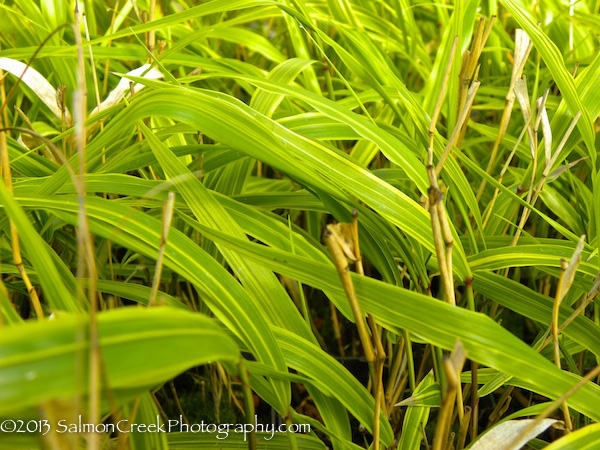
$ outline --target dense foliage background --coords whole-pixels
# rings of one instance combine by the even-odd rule
[[[268,442],[263,435],[232,434],[222,442],[210,433],[17,433],[2,427],[0,448],[20,448],[268,448],[515,448],[525,445],[555,449],[600,448],[599,326],[600,173],[597,157],[600,104],[599,0],[530,0],[214,0],[210,1],[132,0],[7,0],[0,3],[0,151],[3,181],[0,185],[0,418],[7,424],[19,419],[113,424],[122,419],[147,424],[179,419],[189,423],[262,423],[311,424],[311,434],[281,433]]]

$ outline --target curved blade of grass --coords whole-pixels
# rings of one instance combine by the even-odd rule
[[[373,414],[374,408],[374,399],[360,382],[337,361],[314,344],[284,329],[273,327],[274,333],[289,366],[298,371],[327,385],[343,405],[372,433],[374,420]],[[394,438],[392,428],[382,412],[381,417],[381,438],[386,445],[390,445]]]
[[[429,406],[409,406],[403,421],[403,427],[398,445],[398,450],[405,450],[420,449],[423,436],[422,429],[424,429],[429,417]],[[422,380],[414,391],[413,396],[418,396],[429,389],[435,382],[433,372],[429,372]]]
[[[72,291],[63,283],[50,252],[49,247],[34,228],[27,216],[9,192],[3,183],[0,183],[0,201],[5,212],[15,225],[19,233],[20,239],[26,252],[27,257],[34,267],[39,275],[39,279],[49,307],[53,310],[73,311],[81,311],[85,307],[75,299]]]
[[[272,272],[263,267],[254,267],[238,255],[226,248],[219,249],[242,284],[254,297],[253,307],[260,311],[269,323],[278,324],[304,337],[315,339],[292,301],[281,284]],[[186,166],[140,121],[139,125],[157,160],[169,178],[173,182],[198,221],[205,225],[219,228],[235,237],[243,239],[246,235],[228,213]]]
[[[460,339],[470,359],[491,367],[527,382],[532,390],[556,399],[578,381],[579,377],[561,370],[485,315],[449,305],[421,294],[365,277],[352,274],[357,296],[364,310],[374,315],[380,324],[394,331],[401,327],[432,344],[449,350],[453,348],[456,339]],[[275,271],[317,288],[343,294],[332,263],[324,264],[296,255],[263,246],[234,239],[214,229],[205,229],[204,234],[229,246]],[[588,383],[570,398],[569,405],[592,418],[600,417],[593,404],[600,401],[600,387],[592,383]],[[591,396],[597,400],[590,401]]]
[[[294,58],[285,61],[274,68],[269,74],[268,78],[273,81],[280,83],[288,83],[292,81],[304,70],[311,67],[314,61]],[[269,117],[271,117],[285,96],[281,94],[274,94],[260,89],[255,91],[251,99],[249,106],[259,112]]]
[[[98,314],[99,343],[110,388],[114,389],[153,386],[165,381],[190,367],[212,361],[237,361],[240,355],[236,344],[211,320],[199,314],[166,308],[123,308]],[[85,391],[87,385],[76,378],[76,361],[85,355],[88,344],[81,332],[87,327],[88,319],[82,316],[64,315],[51,320],[36,322],[28,322],[12,326],[10,333],[3,333],[0,337],[0,414],[9,414],[53,398],[68,397]]]
[[[333,119],[346,124],[362,137],[371,141],[380,147],[381,151],[392,161],[402,167],[417,186],[422,193],[426,192],[427,186],[427,180],[424,165],[404,144],[362,116],[342,107],[338,103],[311,92],[295,86],[289,86],[276,80],[232,74],[216,74],[220,77],[230,77],[248,82],[260,88],[276,94],[289,96],[306,102],[323,114]]]
[[[131,423],[150,424],[156,423],[159,425],[165,423],[161,418],[155,399],[148,391],[139,396],[133,404],[122,408],[122,413],[124,417],[131,418]],[[168,450],[168,444],[167,433],[158,432],[156,433],[148,433],[134,432],[129,435],[129,440],[132,450],[156,449],[157,450],[163,449]],[[135,417],[131,416],[135,413]]]
[[[116,40],[117,39],[135,34],[141,34],[152,30],[156,30],[185,22],[211,14],[237,10],[252,7],[272,4],[271,0],[214,0],[161,18],[121,30],[89,41],[88,45],[94,45]]]
[[[193,284],[203,296],[203,300],[218,318],[251,349],[258,360],[279,370],[285,370],[285,362],[268,327],[266,320],[254,306],[254,301],[236,280],[223,267],[180,231],[171,228],[165,250],[164,265],[178,273]],[[152,258],[156,258],[161,238],[161,224],[159,220],[136,210],[96,197],[89,196],[86,200],[86,209],[92,232],[112,241]],[[50,209],[63,220],[76,224],[76,198],[61,196],[53,198],[38,198],[39,203],[29,199],[27,204],[44,209]],[[288,403],[283,401],[287,396],[288,389],[281,383],[277,383],[277,392],[280,397],[280,404],[276,406],[285,412]]]
[[[430,118],[421,104],[401,79],[397,70],[388,55],[381,54],[380,47],[369,40],[365,33],[360,33],[355,30],[338,26],[338,30],[346,39],[345,43],[350,51],[319,29],[311,25],[307,18],[297,11],[280,5],[281,9],[293,16],[307,28],[318,34],[321,40],[331,46],[347,68],[373,88],[390,107],[400,119],[409,135],[414,125],[423,147],[427,141]],[[468,188],[468,183],[463,173],[454,161],[450,161],[443,173],[446,181],[449,185],[455,185],[459,186],[455,195],[463,205],[464,219],[470,229],[468,207],[475,218],[476,223],[480,229],[482,224],[478,203],[472,190]],[[438,133],[435,139],[435,153],[439,156],[443,152],[444,146]],[[392,99],[392,95],[400,99],[410,119],[408,120]],[[354,94],[345,100],[355,101],[358,95]]]
[[[560,267],[560,261],[564,258],[569,258],[573,255],[568,248],[564,246],[554,246],[549,244],[537,245],[521,245],[514,247],[504,247],[487,250],[481,252],[468,258],[470,264],[473,270],[495,270],[509,267],[538,266]],[[578,267],[578,273],[595,277],[598,272],[596,265],[586,262],[582,262]],[[589,256],[589,252],[585,252],[585,257]]]
[[[523,285],[505,277],[484,271],[477,271],[474,277],[474,289],[479,293],[503,306],[524,316],[537,321],[547,326],[551,323],[554,299],[534,291]],[[600,358],[600,335],[598,326],[592,321],[583,315],[579,315],[563,332],[563,333],[593,352],[596,356]],[[559,323],[563,323],[572,314],[573,310],[561,303],[559,310]]]
[[[134,119],[139,119],[151,114],[165,115],[191,124],[218,141],[257,158],[299,180],[322,190],[338,198],[353,202],[353,197],[359,198],[431,251],[433,247],[430,221],[427,212],[405,194],[326,147],[295,134],[231,97],[210,91],[184,88],[164,88],[153,92],[149,95],[145,92],[139,95],[138,99],[110,123],[88,148],[91,157],[99,157],[101,148]],[[60,170],[40,188],[40,193],[50,193],[63,183],[66,174]],[[463,280],[469,270],[464,258],[454,258],[456,274]],[[368,123],[366,130],[383,145],[386,138],[382,138],[378,129],[372,129],[372,124]],[[455,244],[458,255],[465,255],[455,238]],[[360,116],[353,115],[357,123],[366,124]]]

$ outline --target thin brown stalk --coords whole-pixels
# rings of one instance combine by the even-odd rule
[[[438,264],[440,269],[440,274],[444,288],[444,293],[446,301],[452,305],[456,304],[454,289],[454,283],[452,273],[452,266],[448,267],[448,262],[451,262],[452,242],[444,242],[444,236],[445,234],[442,229],[442,223],[443,219],[440,219],[440,209],[437,204],[442,201],[443,195],[439,188],[432,186],[429,190],[429,210],[431,218],[435,249],[438,260]],[[429,166],[430,178],[435,177],[433,167]],[[445,216],[445,210],[441,209],[441,213]]]
[[[94,85],[94,91],[95,95],[96,105],[99,106],[101,102],[100,98],[100,94],[94,60],[92,46],[88,45],[90,63],[92,70],[92,74]],[[86,14],[83,12],[82,16],[86,38],[89,43],[90,37],[89,31]],[[102,127],[102,120],[101,125]]]
[[[532,197],[527,199],[528,204],[530,201],[531,207],[534,207],[547,180],[550,170],[563,148],[576,125],[577,121],[581,116],[581,112],[578,112],[570,124],[550,161],[547,161],[542,174],[540,181],[537,185],[535,192]],[[513,239],[513,246],[515,245],[526,222],[531,212],[531,208],[524,208],[515,236]],[[535,175],[535,171],[532,170],[532,186]]]
[[[337,315],[337,311],[335,305],[330,301],[329,303],[331,312],[332,322],[334,330],[334,333],[338,347],[339,355],[343,358],[345,355],[344,347],[342,339],[341,326]]]
[[[334,235],[330,224],[325,233],[324,237],[326,244],[329,249],[348,299],[356,323],[359,336],[367,362],[371,365],[376,359],[374,350],[368,333],[363,314],[360,307],[356,296],[354,286],[350,274],[348,262],[343,250],[339,242]]]
[[[451,136],[438,162],[435,173],[439,176],[446,159],[455,145],[460,134],[461,129],[467,118],[467,116],[471,109],[477,90],[481,83],[478,81],[473,81],[470,86],[467,94],[465,103],[462,109]]]
[[[456,144],[456,148],[460,148],[464,139],[468,127],[468,123],[470,119],[472,110],[474,105],[471,104],[468,109],[466,116],[467,119],[464,122],[459,133]],[[478,81],[480,65],[476,67],[475,73],[473,77],[473,81]]]
[[[433,165],[434,143],[434,139],[436,127],[446,90],[453,59],[455,55],[458,39],[456,37],[453,43],[450,59],[448,61],[440,93],[437,101],[429,128],[428,163],[427,167],[430,184],[428,202],[430,215],[432,223],[432,227],[434,243],[446,299],[450,304],[455,304],[454,290],[452,272],[452,248],[453,240],[451,231],[446,216],[445,210],[441,201],[443,195],[438,186],[437,175]]]
[[[94,60],[92,46],[88,45],[90,64],[92,70],[92,74],[94,85],[94,89],[96,104],[97,107],[99,107],[101,103],[100,94],[96,70]],[[84,27],[85,29],[86,39],[89,43],[90,37],[86,14],[82,14]],[[108,251],[108,255],[110,260],[110,265],[112,269],[112,261],[111,254],[110,241],[107,240]],[[102,151],[102,163],[104,164],[106,161],[105,149],[103,146]],[[99,123],[100,128],[101,132],[104,128],[104,121],[102,118]],[[105,198],[107,197],[105,193]]]
[[[527,88],[524,78],[517,81],[515,88],[515,92],[526,122],[530,124],[526,127],[529,135],[529,143],[531,152],[532,166],[532,173],[529,187],[527,193],[526,200],[527,204],[531,201],[537,168],[537,154],[538,144],[537,133],[540,120],[535,120],[534,125],[531,124],[536,113],[530,110]],[[529,208],[524,207],[522,213],[521,218],[518,225],[512,242],[512,246],[516,246],[519,238],[524,227],[530,212]],[[542,113],[536,115],[541,119]]]
[[[471,417],[471,409],[468,405],[465,408],[465,413],[462,420],[460,422],[460,431],[456,448],[459,450],[463,449],[465,444],[466,438],[469,430],[469,426]]]
[[[458,40],[458,36],[455,36],[450,56],[445,71],[441,89],[436,104],[432,118],[430,123],[429,132],[428,162],[428,165],[433,165],[433,160],[434,138],[437,123],[448,84],[449,77],[456,51]]]
[[[554,346],[554,361],[557,367],[560,369],[560,350],[558,342],[558,315],[560,303],[560,297],[563,286],[567,264],[566,260],[562,259],[561,262],[561,270],[560,277],[558,280],[558,285],[556,289],[556,296],[554,300],[554,306],[552,309],[552,338]],[[567,430],[571,430],[573,427],[566,400],[562,405],[563,415],[565,419],[565,423]]]
[[[440,450],[446,447],[450,431],[453,409],[457,392],[460,388],[460,375],[466,356],[461,344],[458,340],[454,349],[449,357],[444,358],[443,365],[443,370],[445,374],[445,381],[446,383],[434,438],[433,450]]]
[[[552,322],[552,333],[554,348],[554,357],[557,367],[561,369],[559,342],[558,320],[560,304],[568,291],[573,281],[577,267],[579,264],[586,236],[582,236],[577,246],[569,263],[564,259],[561,260],[561,271],[558,283],[553,307]],[[568,408],[566,401],[563,405],[563,411],[567,430],[572,430],[572,425]]]
[[[560,292],[561,292],[564,279],[564,275],[566,270],[567,264],[566,260],[562,259],[561,262],[561,273],[559,278],[555,300],[553,305],[552,324],[552,332],[554,351],[554,357],[556,365],[561,369],[560,357],[560,353],[558,339],[559,334],[558,331],[558,320],[560,301]]]
[[[441,232],[445,247],[446,261],[446,267],[448,271],[448,275],[452,281],[452,248],[454,240],[450,226],[443,203],[440,199],[435,206],[438,211],[438,217],[439,219]]]
[[[488,428],[497,421],[500,417],[500,412],[504,407],[507,401],[510,402],[509,397],[514,390],[514,386],[507,386],[502,393],[500,397],[497,401],[495,407],[489,415],[488,420]]]
[[[82,279],[86,273],[90,280],[88,295],[90,303],[90,315],[89,390],[89,419],[91,423],[96,424],[100,422],[101,360],[98,335],[97,315],[98,311],[98,302],[96,291],[97,272],[96,270],[92,239],[87,220],[85,204],[85,156],[86,134],[85,122],[86,114],[86,96],[85,66],[80,21],[79,0],[76,0],[74,14],[74,32],[77,51],[77,84],[73,108],[75,128],[75,142],[79,164],[79,175],[76,179],[76,186],[78,202],[78,277]],[[95,432],[89,435],[88,450],[95,450],[99,448],[99,437]]]
[[[184,411],[182,406],[173,381],[174,380],[170,380],[169,383],[168,383],[174,400],[179,413],[180,413],[184,422],[189,425],[189,421]]]
[[[41,147],[45,157],[54,162],[58,162],[51,150],[48,148],[46,148],[45,141],[39,138],[38,139],[38,134],[35,130],[32,123],[23,111],[19,107],[15,105],[15,110],[17,114],[23,121],[31,133],[27,133],[30,135],[34,145],[37,147]],[[10,130],[10,128],[7,128],[6,131]]]
[[[532,118],[531,116],[528,122],[526,122],[518,137],[516,142],[507,159],[499,175],[498,180],[499,183],[502,183],[503,178],[521,142],[527,131],[527,128],[531,122]],[[483,224],[484,229],[491,214],[494,205],[500,190],[496,188],[492,199],[487,209],[488,210],[484,219]]]
[[[39,53],[45,45],[52,37],[55,34],[63,28],[70,25],[65,23],[61,25],[56,28],[50,33],[44,39],[38,46],[28,61],[22,73],[12,87],[8,93],[3,99],[1,107],[2,113],[5,116],[6,107],[8,103],[12,97],[15,93],[21,81],[27,70],[31,65]],[[0,79],[4,79],[1,76]]]
[[[533,46],[529,41],[527,36],[522,30],[518,30],[515,39],[515,49],[514,62],[511,80],[505,100],[505,105],[503,111],[498,133],[492,149],[486,170],[490,175],[494,167],[499,148],[509,123],[515,98],[514,92],[513,92],[516,81],[521,77],[525,64]],[[486,180],[483,179],[475,199],[480,200],[486,185]],[[528,45],[523,52],[523,45]]]
[[[558,334],[562,333],[567,326],[580,315],[581,315],[587,306],[598,296],[598,292],[596,290],[595,294],[590,295],[588,292],[585,299],[581,303],[575,311],[558,327],[557,332]],[[553,340],[553,336],[548,336],[541,346],[540,351]]]
[[[164,255],[168,235],[173,216],[175,199],[175,192],[169,191],[167,200],[163,204],[163,214],[162,221],[161,238],[155,269],[150,298],[148,302],[148,306],[154,306],[160,283],[163,265]]]
[[[466,99],[466,93],[478,59],[479,58],[478,49],[481,40],[483,36],[485,20],[485,17],[480,17],[472,40],[471,47],[464,55],[459,76],[459,84],[457,110],[457,114],[460,114]]]
[[[5,74],[3,72],[0,68],[0,103],[4,106],[6,99],[6,93],[4,81]],[[8,126],[9,122],[8,117],[8,112],[7,108],[2,107],[2,117],[0,123],[6,124]],[[0,174],[2,173],[2,169],[0,166]],[[1,50],[1,44],[0,47]]]
[[[375,349],[375,365],[374,396],[375,400],[374,417],[374,429],[373,434],[374,446],[374,450],[379,450],[380,420],[381,411],[383,408],[385,414],[385,405],[382,405],[383,399],[383,368],[386,357],[386,353],[381,340],[381,331],[372,315],[368,313],[367,318]],[[364,270],[360,248],[358,229],[358,214],[355,209],[353,212],[352,231],[353,248],[354,252],[356,269],[360,276],[364,276]]]
[[[383,367],[384,365],[378,354],[375,366],[375,371],[374,396],[375,400],[374,415],[373,438],[373,450],[379,450],[380,446],[380,435],[381,417],[382,409],[386,408],[383,402]]]
[[[108,93],[108,77],[110,65],[110,58],[107,58],[105,63],[103,83],[103,96]],[[118,11],[119,5],[120,0],[116,0],[111,19],[109,30],[109,34],[115,33],[114,26]],[[108,41],[107,46],[108,47],[112,46],[112,41]]]
[[[156,33],[153,27],[148,34],[148,49],[151,54],[153,54],[155,49],[156,41]],[[149,22],[153,22],[155,18],[156,0],[150,0],[149,5],[149,18],[148,16]],[[151,59],[149,59],[148,63],[152,63]]]
[[[471,406],[470,410],[471,416],[471,422],[470,426],[471,436],[471,440],[474,440],[477,435],[478,421],[478,408],[479,404],[478,383],[478,363],[474,361],[471,361]]]
[[[476,80],[478,75],[478,62],[497,16],[493,15],[488,23],[484,28],[486,18],[482,17],[479,22],[472,42],[471,49],[465,53],[459,76],[460,80],[459,87],[459,98],[457,114],[459,114],[463,108],[467,98],[467,91],[471,80]],[[465,122],[461,128],[457,144],[459,147],[467,128]],[[470,107],[467,116],[469,118],[472,107]]]
[[[38,319],[44,319],[44,314],[40,300],[35,289],[32,284],[25,269],[22,258],[20,248],[18,231],[11,219],[10,224],[11,245],[12,249],[13,261],[25,285],[33,308]],[[6,133],[4,129],[4,114],[0,118],[0,149],[1,171],[6,188],[12,195],[12,177],[8,152],[6,137]],[[4,84],[4,78],[0,69],[0,93],[2,100],[2,104],[6,103]]]
[[[399,382],[403,371],[402,368],[403,357],[404,353],[403,348],[404,343],[403,342],[404,338],[402,338],[397,345],[397,351],[394,353],[391,366],[388,373],[387,382],[385,390],[385,394],[387,409],[386,407],[388,418],[390,415],[393,407],[396,403],[392,403],[392,399],[395,387]]]

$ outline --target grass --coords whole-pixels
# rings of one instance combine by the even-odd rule
[[[376,449],[547,448],[552,450],[600,446],[600,302],[600,173],[597,164],[600,69],[598,0],[565,3],[522,0],[391,1],[329,0],[96,1],[22,0],[0,4],[0,151],[2,174],[0,189],[0,417],[3,421],[0,448],[244,448],[371,448]],[[101,430],[117,423],[255,423],[311,426],[311,433],[231,434],[221,442],[214,433],[58,432],[58,422],[100,424]],[[19,420],[36,428],[30,433],[12,432]]]

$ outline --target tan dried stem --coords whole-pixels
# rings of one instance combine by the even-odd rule
[[[161,238],[155,269],[150,298],[148,302],[149,307],[154,306],[161,279],[165,249],[168,235],[173,216],[175,199],[175,192],[169,191],[167,200],[163,204],[163,214],[162,221]]]
[[[582,302],[560,326],[557,331],[558,334],[562,333],[566,327],[576,319],[579,315],[583,314],[585,309],[600,293],[600,273],[599,273],[592,288],[585,296]],[[548,344],[553,341],[553,336],[549,335],[540,347],[538,351],[541,351]]]
[[[492,16],[486,27],[484,27],[486,21],[484,17],[480,17],[470,50],[465,53],[459,76],[459,101],[457,105],[457,114],[459,114],[463,108],[467,98],[468,87],[472,80],[477,80],[479,68],[479,60],[497,16]],[[463,125],[459,133],[459,137],[456,144],[460,147],[467,127],[467,121]],[[472,107],[468,111],[467,117],[469,117]]]
[[[540,181],[537,186],[534,195],[526,201],[534,207],[548,178],[549,172],[560,154],[577,123],[577,122],[581,116],[581,112],[578,112],[570,124],[559,144],[551,160],[546,162]],[[531,212],[530,208],[525,208],[522,215],[521,220],[518,226],[517,231],[513,240],[513,246],[515,245],[526,222]],[[536,172],[532,171],[532,182]]]
[[[515,154],[519,146],[527,131],[527,129],[532,119],[530,116],[529,122],[526,122],[519,135],[499,175],[498,180],[499,183],[502,183],[503,178],[510,165]],[[487,209],[487,212],[483,222],[484,229],[491,215],[491,213],[496,200],[499,193],[499,189],[495,188],[494,194],[490,203]]]
[[[148,49],[151,54],[153,54],[155,49],[156,41],[156,33],[153,27],[148,34]],[[148,21],[150,22],[154,21],[155,18],[156,0],[150,0],[149,5],[149,12]],[[151,58],[149,57],[148,63],[152,62]]]
[[[103,83],[103,96],[108,92],[108,77],[110,65],[110,58],[107,58],[105,63]],[[113,14],[112,14],[110,26],[108,32],[109,35],[114,33],[115,21],[117,16],[119,5],[120,0],[116,0],[114,7]],[[112,41],[110,39],[106,44],[108,48],[112,45]],[[124,0],[127,1],[129,0]]]
[[[540,120],[532,120],[536,116],[536,112],[530,109],[529,97],[526,83],[524,77],[516,82],[514,91],[527,125],[526,127],[529,137],[529,144],[531,152],[532,168],[532,173],[529,187],[527,193],[526,200],[527,204],[531,201],[533,193],[533,189],[535,182],[535,177],[537,170],[537,150],[538,146],[537,133]],[[516,245],[529,215],[530,209],[524,206],[521,217],[518,225],[511,245],[514,246]],[[538,118],[541,119],[541,115],[537,114]],[[534,122],[533,127],[531,122]]]
[[[92,71],[96,104],[96,108],[99,109],[101,104],[100,93],[95,64],[94,61],[92,46],[88,45],[90,64]],[[112,257],[112,249],[110,240],[106,240],[107,252],[111,277],[114,281],[114,273]],[[82,14],[85,29],[86,39],[89,43],[90,37],[86,14]],[[104,146],[102,149],[102,163],[106,163],[106,150]],[[104,128],[104,120],[100,119],[99,125],[101,132]],[[108,198],[108,194],[104,193],[104,198]]]
[[[466,405],[465,409],[465,413],[462,420],[460,422],[460,431],[456,448],[459,450],[463,449],[465,444],[466,439],[469,429],[469,425],[471,420],[472,408]]]
[[[434,186],[432,181],[432,185],[429,189],[429,209],[432,225],[434,244],[444,291],[445,298],[447,302],[454,305],[456,304],[454,290],[454,285],[451,266],[447,265],[452,262],[452,241],[444,242],[444,236],[448,233],[442,232],[442,223],[446,223],[440,217],[440,213],[445,216],[445,209],[438,207],[443,198],[443,194],[440,189]],[[429,166],[430,179],[435,179],[434,171],[433,167]]]
[[[85,64],[83,46],[81,35],[81,22],[79,6],[79,0],[76,0],[74,14],[74,32],[77,51],[77,85],[74,98],[73,113],[75,129],[75,143],[77,151],[79,166],[79,175],[76,179],[76,186],[78,202],[78,278],[83,278],[86,274],[89,279],[88,294],[90,305],[90,326],[89,333],[90,341],[89,364],[89,421],[96,425],[100,420],[101,360],[98,335],[97,315],[98,309],[98,302],[96,290],[97,274],[92,239],[87,220],[85,204],[85,158],[86,130],[85,125],[87,96],[85,74]],[[91,433],[88,442],[88,450],[95,450],[99,448],[99,436],[95,433]]]
[[[558,320],[559,316],[559,308],[561,303],[572,284],[578,266],[580,261],[585,242],[585,236],[582,236],[575,249],[572,258],[568,263],[563,258],[561,261],[561,271],[556,292],[553,309],[552,322],[552,334],[554,346],[554,357],[557,367],[561,369],[559,342]],[[572,430],[572,425],[568,408],[566,401],[563,405],[563,412],[566,426],[568,430]]]
[[[436,169],[436,177],[440,174],[446,159],[456,144],[461,131],[463,124],[465,124],[477,91],[481,83],[478,81],[473,81],[468,91],[465,103],[458,118],[454,129],[441,156]]]
[[[554,355],[555,363],[559,369],[561,368],[559,342],[558,339],[559,336],[558,331],[558,314],[560,302],[559,296],[563,288],[564,278],[567,265],[566,261],[562,258],[561,263],[561,273],[557,288],[557,294],[553,305],[552,328],[552,332],[554,348]],[[569,411],[565,401],[562,406],[566,427],[569,431],[572,428]]]
[[[526,33],[522,29],[517,29],[515,36],[515,49],[513,59],[513,70],[511,76],[511,80],[505,100],[505,106],[503,111],[498,133],[491,152],[490,159],[486,168],[486,172],[491,173],[494,167],[495,162],[500,144],[503,138],[509,123],[515,98],[513,90],[516,82],[521,76],[526,62],[532,48],[532,44]],[[483,179],[476,196],[477,200],[481,198],[487,181]]]
[[[440,269],[440,274],[444,288],[446,301],[455,305],[454,290],[452,272],[452,252],[453,238],[442,202],[443,194],[438,186],[437,175],[433,165],[434,145],[435,130],[446,91],[453,60],[455,56],[457,46],[458,38],[455,37],[449,61],[448,61],[442,84],[442,88],[438,97],[430,125],[429,130],[428,163],[427,168],[430,185],[427,202],[431,218],[434,243]]]
[[[449,356],[443,359],[443,368],[445,375],[445,387],[435,432],[433,450],[440,450],[446,447],[450,432],[454,403],[458,393],[461,389],[460,376],[466,358],[466,354],[460,342],[461,341],[457,341],[453,350]]]
[[[13,261],[25,285],[33,308],[38,319],[44,319],[44,314],[40,300],[35,289],[32,284],[26,271],[22,259],[20,248],[18,232],[14,223],[10,221],[10,230]],[[8,191],[12,194],[12,176],[6,138],[6,132],[4,129],[4,124],[8,119],[6,106],[7,100],[4,82],[4,75],[2,70],[0,70],[0,97],[3,111],[0,117],[0,156],[0,174],[2,174],[5,185]]]
[[[31,303],[33,309],[38,319],[44,319],[44,314],[40,300],[25,269],[21,254],[18,231],[12,220],[10,220],[10,232],[13,261],[26,287]],[[12,194],[12,177],[10,165],[6,137],[6,133],[4,129],[3,119],[0,115],[0,154],[2,174],[5,185],[8,191]],[[0,82],[3,86],[3,78]]]
[[[428,162],[428,165],[433,165],[434,140],[436,127],[443,102],[447,89],[449,77],[456,51],[458,40],[458,36],[455,36],[449,59],[445,71],[441,89],[437,100],[432,118],[430,123],[429,132]]]
[[[373,434],[374,450],[378,450],[380,445],[379,441],[380,433],[380,419],[382,409],[385,415],[385,406],[383,403],[383,368],[386,357],[386,353],[381,340],[381,331],[372,314],[368,314],[367,318],[375,349],[375,366],[374,375],[375,373],[374,388],[375,405],[374,412],[374,430]],[[364,270],[360,248],[358,222],[358,214],[356,210],[353,211],[352,232],[353,250],[356,268],[359,275],[364,276]]]
[[[338,235],[335,231],[336,226],[329,224],[324,235],[325,242],[332,256],[332,258],[337,270],[347,297],[355,320],[359,336],[367,362],[371,365],[375,360],[375,353],[368,333],[363,314],[359,305],[351,277],[347,258],[343,248],[343,243],[344,239],[340,239]]]

